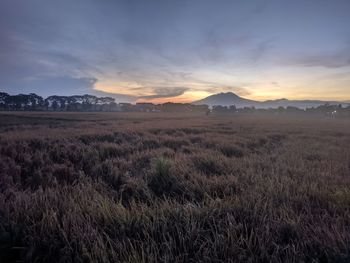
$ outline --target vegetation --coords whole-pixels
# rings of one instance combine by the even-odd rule
[[[194,105],[187,103],[167,103],[156,105],[152,103],[138,103],[134,104],[128,103],[115,103],[115,99],[110,97],[98,97],[90,95],[60,96],[50,96],[45,99],[33,93],[28,94],[10,95],[0,91],[0,111],[57,111],[80,112],[97,112],[101,111],[106,112],[113,112],[117,111],[128,112],[160,112],[158,111],[167,112],[200,112],[204,113],[208,111],[208,105]]]
[[[234,105],[229,107],[223,106],[213,106],[212,112],[216,114],[262,114],[264,115],[269,114],[286,116],[300,116],[317,117],[340,118],[350,118],[350,105],[345,106],[341,104],[338,105],[327,104],[304,109],[292,106],[271,108],[260,108],[250,107],[236,108]]]
[[[144,103],[138,103],[134,104],[128,103],[115,103],[115,99],[108,97],[104,97],[100,98],[92,95],[60,96],[50,96],[45,99],[33,93],[29,94],[10,95],[0,91],[0,111],[43,111],[76,112],[153,112],[182,113],[201,113],[204,115],[214,114],[215,115],[231,114],[239,115],[254,114],[271,115],[321,117],[336,118],[350,118],[350,104],[345,103],[337,105],[329,104],[321,105],[304,109],[292,106],[268,108],[265,104],[260,105],[264,108],[246,107],[239,108],[234,105],[228,106],[214,105],[210,110],[208,105],[196,105],[188,103],[166,103],[162,104]]]
[[[74,113],[2,112],[0,116],[0,262],[176,262],[350,262],[350,124],[349,119],[301,118],[253,115],[228,115],[206,116],[201,114],[143,113]]]

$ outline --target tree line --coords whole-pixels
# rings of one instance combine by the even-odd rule
[[[210,109],[208,105],[193,105],[189,103],[173,103],[169,102],[164,104],[140,103],[133,104],[129,103],[116,103],[114,98],[110,97],[97,97],[92,95],[58,96],[56,95],[47,97],[46,99],[34,93],[26,94],[10,95],[4,92],[0,92],[0,110],[5,111],[112,111],[135,112],[197,112],[209,115],[232,114],[263,114],[286,115],[293,115],[297,116],[302,115],[317,116],[321,116],[333,118],[344,117],[350,117],[350,105],[346,107],[341,105],[333,105],[327,104],[316,107],[301,109],[293,106],[263,109],[252,107],[237,108],[235,105],[228,106],[214,106]]]
[[[50,96],[45,99],[38,95],[33,93],[27,94],[10,95],[0,91],[0,110],[7,111],[115,111],[138,112],[207,112],[209,108],[207,105],[194,105],[186,103],[166,103],[157,105],[152,103],[138,103],[134,104],[128,103],[116,103],[114,98],[110,97],[98,97],[91,95],[59,96]]]
[[[251,107],[237,108],[233,105],[228,107],[226,106],[213,106],[211,112],[215,114],[265,114],[284,115],[301,116],[299,115],[316,116],[333,118],[346,117],[350,117],[350,105],[344,107],[342,104],[336,105],[329,104],[325,104],[317,107],[313,107],[304,109],[292,106],[273,108],[269,108],[267,109]]]

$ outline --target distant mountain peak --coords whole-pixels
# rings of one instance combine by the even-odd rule
[[[245,104],[243,105],[249,104],[250,105],[256,102],[251,100],[243,98],[232,92],[220,92],[222,93],[214,94],[203,99],[192,103],[195,104],[206,104],[210,106],[221,105],[225,106],[238,105]]]
[[[221,93],[210,95],[213,96],[225,96],[238,98],[240,97],[236,94],[232,92],[219,92]]]

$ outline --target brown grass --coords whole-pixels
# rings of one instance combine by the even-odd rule
[[[13,262],[17,260],[28,262],[301,262],[349,262],[350,258],[350,120],[245,116],[209,116],[156,113],[152,114],[130,113],[0,113],[0,262]]]

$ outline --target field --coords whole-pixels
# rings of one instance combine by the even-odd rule
[[[186,115],[158,113],[10,113],[2,112],[0,116],[0,262],[272,262],[350,262],[350,120],[298,118],[283,118],[275,116],[236,115],[218,116]]]

